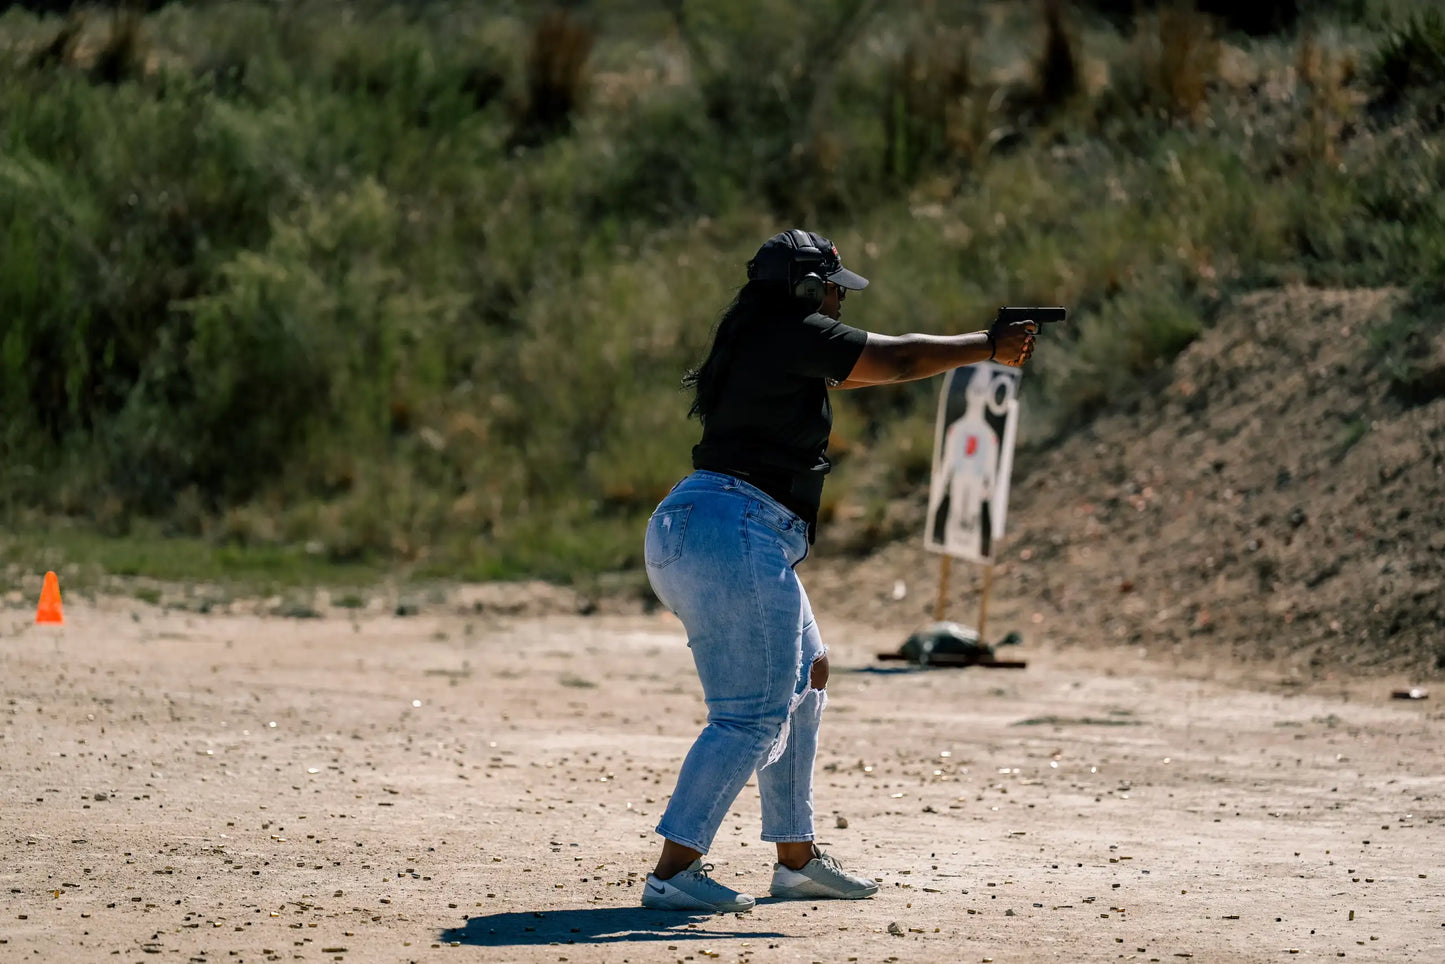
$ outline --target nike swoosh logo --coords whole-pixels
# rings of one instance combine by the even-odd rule
[[[665,894],[666,892],[665,888],[656,886],[650,883],[646,885],[648,889],[659,894]]]

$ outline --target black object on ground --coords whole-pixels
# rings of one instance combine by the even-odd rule
[[[956,667],[979,666],[990,668],[1023,669],[1028,664],[1022,660],[1001,660],[997,658],[994,647],[982,642],[976,631],[954,622],[945,621],[935,623],[911,635],[896,653],[877,653],[877,659],[881,661],[904,661],[921,666]],[[1012,632],[999,641],[998,646],[1015,645],[1022,641],[1018,633]]]

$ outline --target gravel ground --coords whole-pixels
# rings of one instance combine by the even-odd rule
[[[911,670],[875,660],[907,634],[824,619],[834,667],[817,776],[820,840],[846,864],[881,880],[876,898],[839,904],[761,901],[754,913],[710,918],[642,911],[637,900],[660,839],[652,831],[704,709],[680,628],[670,616],[504,616],[441,605],[408,617],[325,608],[320,619],[174,611],[117,598],[69,599],[64,629],[30,626],[33,609],[0,610],[0,961],[877,961],[1445,961],[1445,768],[1439,699],[1393,700],[1388,679],[1312,680],[1252,663],[1050,646],[1045,632],[1007,655],[1028,659],[1027,670]],[[710,857],[719,880],[762,896],[772,867],[751,786],[739,799]]]

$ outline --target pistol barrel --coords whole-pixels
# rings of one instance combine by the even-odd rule
[[[1003,323],[1030,320],[1040,324],[1057,323],[1065,321],[1067,317],[1067,309],[1061,306],[1039,307],[1010,307],[999,307],[996,322]]]

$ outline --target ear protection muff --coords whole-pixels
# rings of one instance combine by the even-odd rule
[[[795,249],[790,273],[791,277],[791,290],[795,298],[805,303],[814,310],[822,304],[825,294],[825,281],[816,269],[822,267],[825,260],[823,252],[814,245],[807,233],[793,228],[790,233],[794,241]]]
[[[774,244],[776,239],[770,239],[770,257],[762,264],[755,258],[747,263],[747,275],[750,280],[784,281],[791,295],[808,307],[810,311],[816,311],[824,300],[827,282],[822,273],[832,263],[836,263],[836,251],[826,252],[817,246],[812,235],[798,229],[790,229],[786,234],[790,249],[785,261],[771,256],[781,245]]]
[[[802,277],[793,287],[793,293],[796,298],[806,303],[815,310],[822,304],[826,291],[824,279],[814,272],[810,272]]]

